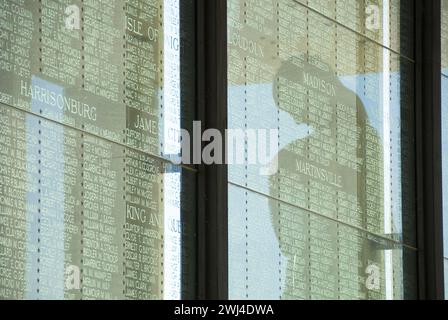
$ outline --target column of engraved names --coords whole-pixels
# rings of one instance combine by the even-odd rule
[[[40,136],[39,150],[29,151],[34,153],[40,165],[39,172],[39,188],[40,204],[38,253],[40,262],[38,274],[39,280],[39,298],[60,299],[66,297],[77,297],[76,290],[65,296],[65,289],[69,289],[65,283],[65,271],[68,266],[73,265],[78,267],[80,262],[79,245],[79,216],[76,211],[79,204],[76,193],[79,189],[79,177],[78,170],[79,166],[77,133],[73,130],[65,128],[58,124],[47,121],[36,120],[39,124],[38,129],[30,128]]]
[[[353,228],[338,223],[338,238],[339,260],[339,270],[338,274],[339,282],[339,294],[338,298],[343,300],[362,299],[366,299],[365,277],[364,270],[364,241],[363,234],[359,231]]]
[[[83,232],[82,243],[82,286],[84,299],[123,299],[123,283],[122,279],[123,271],[121,260],[123,250],[122,243],[123,239],[124,211],[124,201],[122,161],[123,157],[116,145],[93,136],[82,134],[82,172],[83,176],[81,197],[83,202],[82,209],[82,228]]]
[[[387,82],[382,84],[388,95],[389,99],[383,109],[390,108],[390,111],[383,110],[383,114],[388,114],[388,122],[390,126],[389,143],[389,148],[384,148],[384,174],[385,180],[383,184],[389,183],[390,195],[384,194],[385,211],[384,216],[384,234],[391,237],[395,240],[411,245],[415,244],[414,227],[411,222],[415,216],[413,208],[413,194],[415,187],[412,183],[413,174],[405,174],[413,167],[411,149],[413,137],[412,119],[408,116],[413,113],[413,105],[415,98],[412,93],[412,83],[409,71],[413,69],[412,63],[407,63],[398,55],[392,55],[384,52],[382,60],[389,59],[382,64],[388,66],[388,70],[382,70],[388,75]],[[383,294],[394,299],[403,299],[405,280],[405,269],[409,270],[413,269],[412,263],[406,261],[403,269],[403,260],[406,254],[399,252],[404,249],[390,243],[379,251],[384,257],[384,268],[386,284]],[[408,27],[409,19],[405,9],[402,13],[402,20],[398,22],[399,29]],[[401,50],[402,54],[407,54],[406,48],[408,38],[403,36]],[[399,6],[394,6],[393,11],[400,10]],[[389,158],[389,166],[385,161]],[[399,250],[387,250],[394,248]]]
[[[364,197],[361,190],[356,188],[359,183],[359,178],[363,172],[362,167],[365,160],[362,152],[360,157],[359,148],[364,144],[359,140],[365,138],[362,136],[363,128],[359,128],[365,123],[365,119],[358,125],[359,112],[363,110],[357,110],[356,95],[353,93],[353,101],[339,101],[336,107],[337,135],[337,163],[348,170],[349,174],[344,177],[344,184],[346,187],[338,190],[338,199],[337,216],[338,220],[343,221],[351,225],[359,227],[363,225],[363,211],[365,206],[360,203]]]
[[[163,164],[163,195],[164,217],[164,260],[163,264],[164,276],[164,299],[169,300],[179,300],[182,296],[182,291],[184,282],[183,279],[184,274],[188,280],[188,273],[185,273],[184,266],[187,264],[189,252],[187,243],[182,243],[182,236],[186,231],[183,227],[189,227],[187,223],[182,220],[184,216],[181,211],[191,212],[188,201],[183,201],[182,186],[182,168],[175,167],[170,164]]]
[[[1,1],[0,6],[0,69],[1,73],[0,80],[0,102],[10,105],[16,105],[25,109],[29,109],[29,102],[19,98],[21,81],[29,81],[31,75],[38,70],[36,41],[38,8],[36,3],[23,0],[12,0],[10,1]]]
[[[366,204],[366,215],[365,220],[367,230],[377,234],[382,234],[383,219],[384,211],[384,195],[383,186],[384,182],[383,163],[383,151],[381,138],[379,133],[372,126],[367,118],[364,123],[365,127],[366,155],[365,164],[366,174],[365,178],[366,186],[365,192]],[[380,81],[376,76],[367,76],[375,73],[382,76],[381,55],[382,50],[372,43],[366,43],[364,57],[364,70],[365,74],[364,81],[364,94],[366,98],[375,102],[377,107],[375,117],[382,120],[382,107],[384,103],[380,99]],[[383,83],[382,86],[388,86],[388,83]]]
[[[361,206],[360,192],[358,190],[358,178],[362,171],[361,169],[364,162],[363,151],[359,157],[359,150],[362,145],[359,140],[364,129],[359,127],[358,118],[364,114],[363,105],[357,103],[358,99],[356,92],[348,91],[346,98],[337,102],[336,107],[336,139],[337,163],[348,169],[351,174],[347,175],[344,180],[345,185],[351,187],[338,190],[337,197],[337,220],[356,226],[363,226],[363,210]],[[339,290],[338,299],[365,299],[362,278],[363,240],[359,235],[357,230],[338,223],[337,227],[338,265],[338,282]],[[358,53],[357,49],[358,39],[354,34],[343,27],[336,25],[336,74],[338,78],[357,75],[358,69]]]
[[[244,13],[242,1],[237,0],[230,0],[228,3],[228,26],[229,30],[228,43],[228,77],[229,97],[228,101],[229,109],[229,128],[247,128],[247,109],[246,96],[247,92],[246,73],[246,50],[244,50],[243,39],[247,39],[242,34],[244,26],[244,21],[243,17]],[[247,174],[247,165],[233,165],[229,167],[229,181],[242,185],[248,185],[245,177]],[[246,155],[247,149],[244,150]]]
[[[163,73],[163,32],[162,15],[163,9],[161,0],[136,0],[127,2],[125,12],[126,16],[125,55],[125,100],[127,111],[127,144],[134,148],[155,154],[159,154],[160,142],[159,131],[159,118],[163,115],[162,95]]]
[[[284,281],[284,289],[281,298],[285,300],[305,300],[309,298],[310,294],[310,263],[309,240],[308,235],[309,215],[306,211],[298,210],[297,208],[280,203],[279,206],[279,218],[280,226],[279,231],[280,247],[282,254],[288,258],[288,262],[286,266],[286,273]]]
[[[337,165],[336,134],[337,122],[335,108],[335,103],[343,93],[334,72],[336,47],[335,40],[335,24],[309,11],[308,16],[308,62],[312,68],[303,70],[303,81],[307,88],[308,124],[314,129],[308,140],[307,161],[320,172],[325,172],[325,179],[311,170],[311,175],[309,181],[309,196],[310,222],[309,226],[310,248],[310,299],[336,299],[338,292],[338,268],[337,226],[333,221],[314,214],[316,213],[330,217],[335,218],[337,209],[337,193],[343,186],[341,168]]]
[[[366,10],[364,2],[348,0],[338,0],[335,7],[336,15],[336,20],[342,24],[342,25],[355,31],[362,32],[365,20],[364,11]]]
[[[338,294],[338,262],[337,231],[335,222],[315,215],[316,214],[310,213],[309,227],[309,257],[310,299],[314,300],[317,299],[336,299]]]
[[[64,200],[63,204],[64,218],[64,242],[65,261],[64,266],[65,274],[64,281],[65,291],[64,298],[67,300],[78,300],[82,298],[80,290],[82,283],[78,283],[82,257],[81,250],[81,221],[82,217],[81,212],[81,200],[80,195],[82,179],[80,172],[82,160],[79,156],[81,153],[81,143],[79,132],[64,126],[63,146],[64,144],[64,159],[65,163],[64,170]],[[68,275],[74,276],[67,281]]]
[[[363,156],[359,156],[361,143],[362,136],[364,121],[359,122],[358,119],[363,117],[365,113],[364,106],[360,104],[356,92],[347,89],[347,94],[345,99],[338,99],[336,106],[336,139],[337,163],[341,166],[348,169],[351,175],[347,175],[344,180],[345,188],[338,190],[337,199],[338,204],[337,209],[337,219],[351,225],[360,227],[364,225],[363,212],[360,200],[360,196],[363,191],[358,190],[358,178],[362,171],[362,167],[365,160]],[[357,52],[358,38],[350,31],[345,30],[343,27],[336,26],[337,51],[336,52],[336,67],[337,77],[355,76],[358,71],[358,61]],[[360,154],[364,154],[363,149]]]
[[[278,30],[279,55],[282,60],[286,61],[292,58],[296,58],[297,59],[302,57],[306,51],[306,41],[302,41],[306,38],[307,12],[305,7],[294,2],[286,0],[287,1],[279,1],[278,4],[279,15]]]
[[[279,198],[286,202],[308,209],[309,195],[309,177],[302,174],[303,161],[299,160],[307,157],[307,138],[295,140],[280,151],[280,159],[278,187],[279,191]],[[307,90],[305,86],[299,82],[292,80],[286,75],[279,74],[277,79],[278,83],[278,99],[279,108],[286,111],[292,116],[296,123],[307,123],[308,119],[307,114]]]
[[[310,179],[309,184],[309,207],[311,211],[325,215],[325,216],[334,217],[336,211],[337,191],[340,187],[338,180],[340,173],[334,170],[335,166],[333,164],[336,159],[336,148],[334,132],[334,126],[337,125],[334,118],[334,108],[331,98],[313,90],[308,90],[309,119],[309,123],[315,130],[312,137],[309,139],[308,148],[308,160],[318,168],[327,171],[328,176],[332,181],[324,183],[319,179]]]
[[[313,128],[313,132],[308,140],[307,161],[321,171],[326,171],[328,176],[325,180],[313,178],[309,180],[309,209],[314,212],[335,218],[337,195],[337,189],[339,188],[338,173],[334,164],[336,160],[336,143],[335,128],[337,124],[335,118],[334,104],[341,92],[338,92],[337,80],[334,74],[334,59],[335,49],[334,24],[328,22],[314,14],[308,13],[308,46],[309,62],[312,67],[308,70],[303,71],[303,82],[307,88],[308,124]]]
[[[241,62],[243,70],[242,74],[244,82],[244,129],[258,129],[279,128],[279,113],[278,106],[272,105],[275,109],[269,110],[268,114],[259,111],[260,106],[264,105],[270,107],[269,103],[274,102],[274,90],[269,90],[275,82],[275,77],[279,63],[278,50],[278,2],[274,0],[261,3],[258,1],[246,0],[240,8],[241,29],[235,33],[234,43],[238,48],[242,57]],[[251,286],[256,287],[258,276],[250,267],[257,258],[255,249],[257,240],[253,232],[256,222],[251,222],[251,217],[259,211],[256,206],[251,205],[249,200],[249,206],[246,202],[246,286],[246,297],[256,294]],[[245,150],[246,163],[245,172],[245,185],[250,188],[270,194],[278,198],[279,187],[277,181],[271,179],[266,181],[266,177],[260,176],[258,166],[254,166],[248,161],[253,151],[253,142],[246,141]],[[278,238],[280,251],[284,245],[281,234],[282,229],[279,209],[275,201],[271,201],[269,211]],[[282,280],[284,276],[282,272],[282,256],[279,252],[277,264],[280,297],[285,290]]]
[[[293,3],[280,2],[278,8],[279,19],[277,32],[278,54],[282,59],[282,65],[287,63],[288,67],[283,67],[277,76],[276,82],[277,90],[276,98],[279,110],[286,111],[294,120],[298,124],[307,123],[306,87],[300,82],[290,78],[290,74],[282,74],[290,67],[298,69],[303,65],[303,58],[306,48],[305,37],[307,16],[305,8]],[[288,258],[282,299],[310,299],[311,281],[311,261],[309,237],[309,216],[308,212],[279,203],[279,241],[282,254]],[[280,151],[280,165],[278,179],[278,194],[280,199],[303,208],[308,208],[308,194],[309,178],[302,176],[297,166],[299,155],[306,155],[307,146],[306,139],[300,138],[291,142]],[[279,128],[286,133],[295,132],[298,128],[288,128],[279,119]]]
[[[33,161],[27,163],[29,159],[26,154],[27,140],[24,114],[1,104],[0,109],[0,157],[2,165],[0,167],[0,299],[24,299],[26,295],[26,259],[28,247],[26,234],[28,229],[27,212],[35,216],[37,215],[37,206],[26,201],[28,192],[37,190],[37,181],[28,184],[28,174],[37,175],[37,167]],[[35,137],[33,142],[38,143]]]
[[[84,79],[84,88],[86,91],[104,98],[111,102],[119,103],[122,90],[122,73],[121,36],[123,33],[122,26],[123,20],[122,1],[105,1],[83,0],[83,29]]]
[[[299,213],[297,208],[287,206],[278,201],[275,214],[271,212],[274,219],[278,219],[277,231],[280,251],[279,263],[280,299],[307,299],[309,292],[308,271],[307,233],[308,215]],[[290,50],[298,43],[288,37],[295,31],[299,31],[294,35],[300,37],[299,30],[301,18],[297,22],[298,28],[287,33],[284,31],[292,26],[290,19],[286,18],[289,12],[297,13],[290,7],[285,8],[283,1],[276,1],[276,19],[274,35],[276,39],[270,42],[275,49],[271,56],[276,62],[272,67],[277,69],[272,79],[274,85],[273,98],[277,105],[277,122],[279,146],[281,145],[282,136],[281,131],[286,133],[290,131],[280,120],[281,109],[291,113],[289,106],[295,107],[295,103],[284,99],[286,94],[289,90],[285,91],[280,79],[284,75],[278,74],[278,69],[282,63],[282,57],[286,62],[291,54],[297,53],[297,50]],[[288,182],[294,181],[294,173],[280,166],[276,176],[270,182],[270,195],[291,203],[296,203],[296,193],[294,189],[294,183],[286,183],[284,178],[293,176]],[[288,261],[284,267],[282,257],[287,257]]]
[[[147,154],[127,149],[126,154],[126,196],[125,245],[124,249],[125,265],[125,297],[131,299],[154,300],[163,298],[163,215],[161,194],[163,194],[161,176],[161,168],[158,162]]]
[[[333,73],[334,72],[335,64],[335,55],[336,49],[335,32],[336,24],[333,22],[312,11],[308,11],[307,16],[308,29],[307,30],[307,37],[308,41],[307,46],[308,54],[311,63],[315,62],[319,65],[323,63],[327,65]]]
[[[278,5],[277,1],[270,1],[262,5],[256,1],[246,1],[244,9],[245,16],[245,35],[248,40],[244,59],[245,75],[245,99],[247,111],[246,121],[247,125],[246,129],[263,129],[272,128],[279,129],[279,111],[278,107],[275,114],[273,113],[268,116],[262,112],[258,112],[258,107],[270,101],[275,101],[272,90],[263,90],[267,83],[271,88],[271,83],[275,83],[275,77],[279,63],[278,40]],[[265,182],[265,177],[260,176],[258,170],[258,166],[253,166],[248,162],[248,174],[247,185],[251,188],[258,190],[262,190]],[[269,191],[276,197],[278,197],[278,187],[276,183]],[[246,143],[246,150],[250,151],[253,146]]]
[[[326,74],[332,76],[327,64],[320,62],[313,56],[309,56],[311,65],[316,65],[307,70],[303,70],[303,78],[307,91],[307,122],[314,130],[307,140],[306,162],[298,165],[299,171],[308,176],[308,206],[310,210],[309,237],[310,264],[309,268],[310,276],[310,299],[335,299],[337,295],[337,251],[336,230],[334,222],[324,219],[315,213],[333,217],[335,216],[337,190],[341,188],[339,174],[334,165],[336,155],[335,146],[334,126],[336,125],[334,117],[334,102],[337,94],[335,84],[327,82],[329,90],[325,92],[316,88],[315,81],[322,81],[322,75]],[[324,171],[327,175],[326,179],[316,176],[315,171],[307,169],[313,167],[320,172]],[[317,40],[313,39],[310,43]]]
[[[245,117],[244,121],[245,129],[273,128],[278,129],[278,109],[275,116],[273,112],[268,115],[258,111],[260,105],[266,104],[273,100],[272,91],[263,89],[274,82],[275,76],[279,61],[278,56],[278,40],[277,36],[278,32],[277,28],[278,22],[277,1],[273,0],[262,3],[252,0],[246,0],[242,5],[240,14],[243,24],[238,36],[238,45],[243,57],[244,78],[245,84],[244,89]],[[269,185],[269,190],[263,191],[266,189],[264,177],[260,176],[258,171],[258,167],[250,164],[248,160],[253,146],[246,141],[245,149],[246,151],[246,176],[245,182],[248,187],[257,190],[268,192],[278,198],[278,187],[276,183]]]
[[[351,225],[361,227],[364,223],[364,218],[365,206],[363,204],[365,198],[364,189],[357,187],[365,185],[363,182],[364,177],[362,168],[365,160],[363,149],[360,157],[359,152],[360,148],[364,145],[359,139],[364,139],[362,125],[366,122],[363,120],[359,125],[358,118],[364,114],[362,109],[357,109],[356,96],[353,92],[353,98],[346,101],[341,101],[336,105],[337,125],[337,162],[342,166],[348,169],[350,173],[344,177],[344,185],[349,186],[338,191],[337,219]],[[338,268],[339,288],[339,299],[357,299],[366,298],[362,288],[361,280],[364,255],[363,246],[363,239],[357,234],[357,230],[346,226],[342,224],[338,224]]]
[[[62,0],[56,1],[42,0],[40,9],[41,15],[41,20],[39,39],[41,47],[40,53],[41,71],[42,75],[58,83],[68,87],[79,86],[81,77],[81,36],[78,30],[68,30],[65,22],[66,18],[65,9],[74,3],[70,0]],[[77,6],[80,3],[76,2]]]
[[[82,0],[82,67],[83,71],[82,78],[83,99],[88,106],[89,113],[84,112],[82,121],[85,126],[85,130],[113,141],[122,143],[124,136],[123,131],[125,127],[124,86],[124,32],[125,24],[124,1],[114,1]]]

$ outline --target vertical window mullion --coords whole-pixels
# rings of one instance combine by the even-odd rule
[[[418,243],[420,251],[419,258],[419,274],[420,298],[427,299],[444,299],[443,257],[442,188],[441,144],[441,81],[440,77],[441,63],[441,35],[440,31],[441,23],[440,19],[441,5],[440,0],[430,1],[424,1],[418,0],[416,6],[416,78],[416,125],[417,143],[416,147],[417,159],[417,195],[418,217]]]

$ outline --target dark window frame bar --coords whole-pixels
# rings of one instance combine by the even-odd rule
[[[416,152],[416,192],[417,220],[417,238],[419,251],[418,256],[418,275],[419,299],[440,300],[444,299],[443,233],[442,157],[442,142],[441,137],[442,133],[441,96],[441,0],[416,0],[415,16],[415,68]]]
[[[417,270],[418,299],[444,299],[443,232],[442,183],[441,104],[441,0],[415,0],[415,34],[414,38],[415,52],[415,153],[415,185],[417,221],[417,241],[418,247]],[[200,164],[198,173],[197,200],[198,215],[197,232],[197,277],[196,298],[228,300],[228,204],[227,167],[223,165],[204,166]],[[227,0],[196,0],[197,19],[196,24],[197,50],[196,67],[197,109],[198,119],[203,120],[203,129],[215,128],[224,133],[227,126]]]
[[[199,165],[197,190],[198,194],[197,253],[197,298],[203,300],[228,300],[228,187],[227,168],[225,164],[209,165]],[[196,4],[197,20],[196,18],[197,56],[196,66],[197,74],[197,109],[198,119],[202,121],[202,129],[218,129],[224,138],[227,127],[227,0],[197,0]]]

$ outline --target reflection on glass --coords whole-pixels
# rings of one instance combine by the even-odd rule
[[[192,24],[191,18],[190,1],[183,2],[184,14],[180,16],[179,0],[91,2],[79,1],[68,4],[65,0],[42,4],[36,1],[23,1],[18,4],[6,0],[2,6],[2,30],[0,34],[0,43],[2,47],[0,89],[3,103],[31,112],[118,143],[124,143],[133,148],[168,158],[180,153],[177,138],[180,128],[180,120],[186,116],[192,118],[191,111],[182,110],[179,83],[181,79],[180,69],[181,49],[186,56],[192,49],[192,43],[180,41],[180,25]]]
[[[306,211],[235,186],[231,186],[229,192],[231,199],[229,210],[229,258],[230,276],[230,298],[268,299],[401,299],[414,297],[416,285],[408,282],[415,276],[415,269],[405,268],[405,264],[413,265],[415,261],[415,252],[405,248],[399,243],[375,236],[356,228]],[[394,272],[387,275],[390,266]]]
[[[262,6],[256,1],[233,0],[228,3],[229,103],[229,127],[239,129],[278,129],[279,152],[270,160],[279,168],[270,176],[260,175],[260,165],[249,162],[229,167],[229,183],[243,191],[230,194],[229,245],[231,298],[341,299],[394,299],[412,296],[412,286],[404,285],[404,274],[409,274],[403,267],[400,247],[404,244],[415,247],[413,208],[402,209],[406,199],[412,196],[412,179],[404,181],[401,174],[408,167],[412,157],[406,151],[410,142],[403,132],[411,123],[408,117],[412,112],[412,93],[408,83],[412,83],[412,63],[386,48],[391,46],[392,33],[401,26],[387,14],[383,17],[381,30],[383,47],[295,1],[287,0],[264,1]],[[242,277],[258,265],[265,266],[268,258],[277,261],[277,282],[262,290],[255,284],[243,286]],[[359,262],[341,266],[341,260],[348,259],[340,252],[352,252],[348,256]],[[249,133],[245,146],[245,159],[250,158],[250,142]],[[367,280],[369,272],[379,274],[373,285]],[[259,199],[252,203],[246,199],[255,193]],[[245,255],[249,262],[245,268],[240,262]],[[346,284],[351,279],[357,279],[354,283]]]
[[[181,96],[180,83],[187,76],[181,73],[181,52],[191,54],[180,38],[182,24],[192,24],[191,6],[180,16],[179,0],[97,1],[3,1],[0,5],[0,133],[0,299],[178,299],[191,296],[194,278],[190,267],[184,269],[184,259],[192,260],[192,254],[195,170],[173,166],[168,160],[180,152],[176,138],[183,118],[193,111],[184,112],[183,104],[191,105],[190,96]]]
[[[181,180],[185,178],[191,181],[193,176],[184,174],[183,169],[166,164],[144,153],[42,119],[2,105],[0,109],[3,137],[2,141],[1,198],[1,229],[2,283],[0,295],[4,299],[158,299],[162,298],[177,299],[181,297],[183,280],[181,255],[184,250],[183,237],[183,221],[181,210],[191,217],[191,191],[185,197],[186,184]],[[171,278],[164,282],[164,274]]]

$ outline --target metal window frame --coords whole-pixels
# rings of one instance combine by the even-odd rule
[[[441,0],[416,0],[415,6],[415,63],[415,76],[416,136],[416,195],[417,217],[417,238],[419,251],[418,258],[418,273],[419,299],[428,299],[433,300],[444,299],[443,233],[442,180],[442,147],[441,84]]]
[[[415,52],[415,115],[415,187],[417,220],[418,270],[417,275],[418,299],[444,299],[443,234],[442,186],[441,105],[441,0],[415,0],[415,36],[414,40]],[[228,296],[228,204],[227,167],[223,165],[204,166],[200,165],[198,176],[197,271],[197,299],[227,300]],[[224,133],[227,126],[227,0],[196,0],[197,19],[196,23],[197,53],[196,67],[197,73],[197,107],[198,119],[203,120],[203,128],[215,128]]]
[[[197,299],[216,300],[228,300],[228,190],[227,165],[222,165],[199,165],[198,176],[198,209],[197,238],[198,244],[197,277],[198,281],[197,292]],[[218,129],[224,138],[227,127],[227,0],[196,0],[197,19],[196,23],[197,49],[197,59],[196,63],[197,77],[197,109],[198,119],[202,120],[203,131],[209,128]]]

